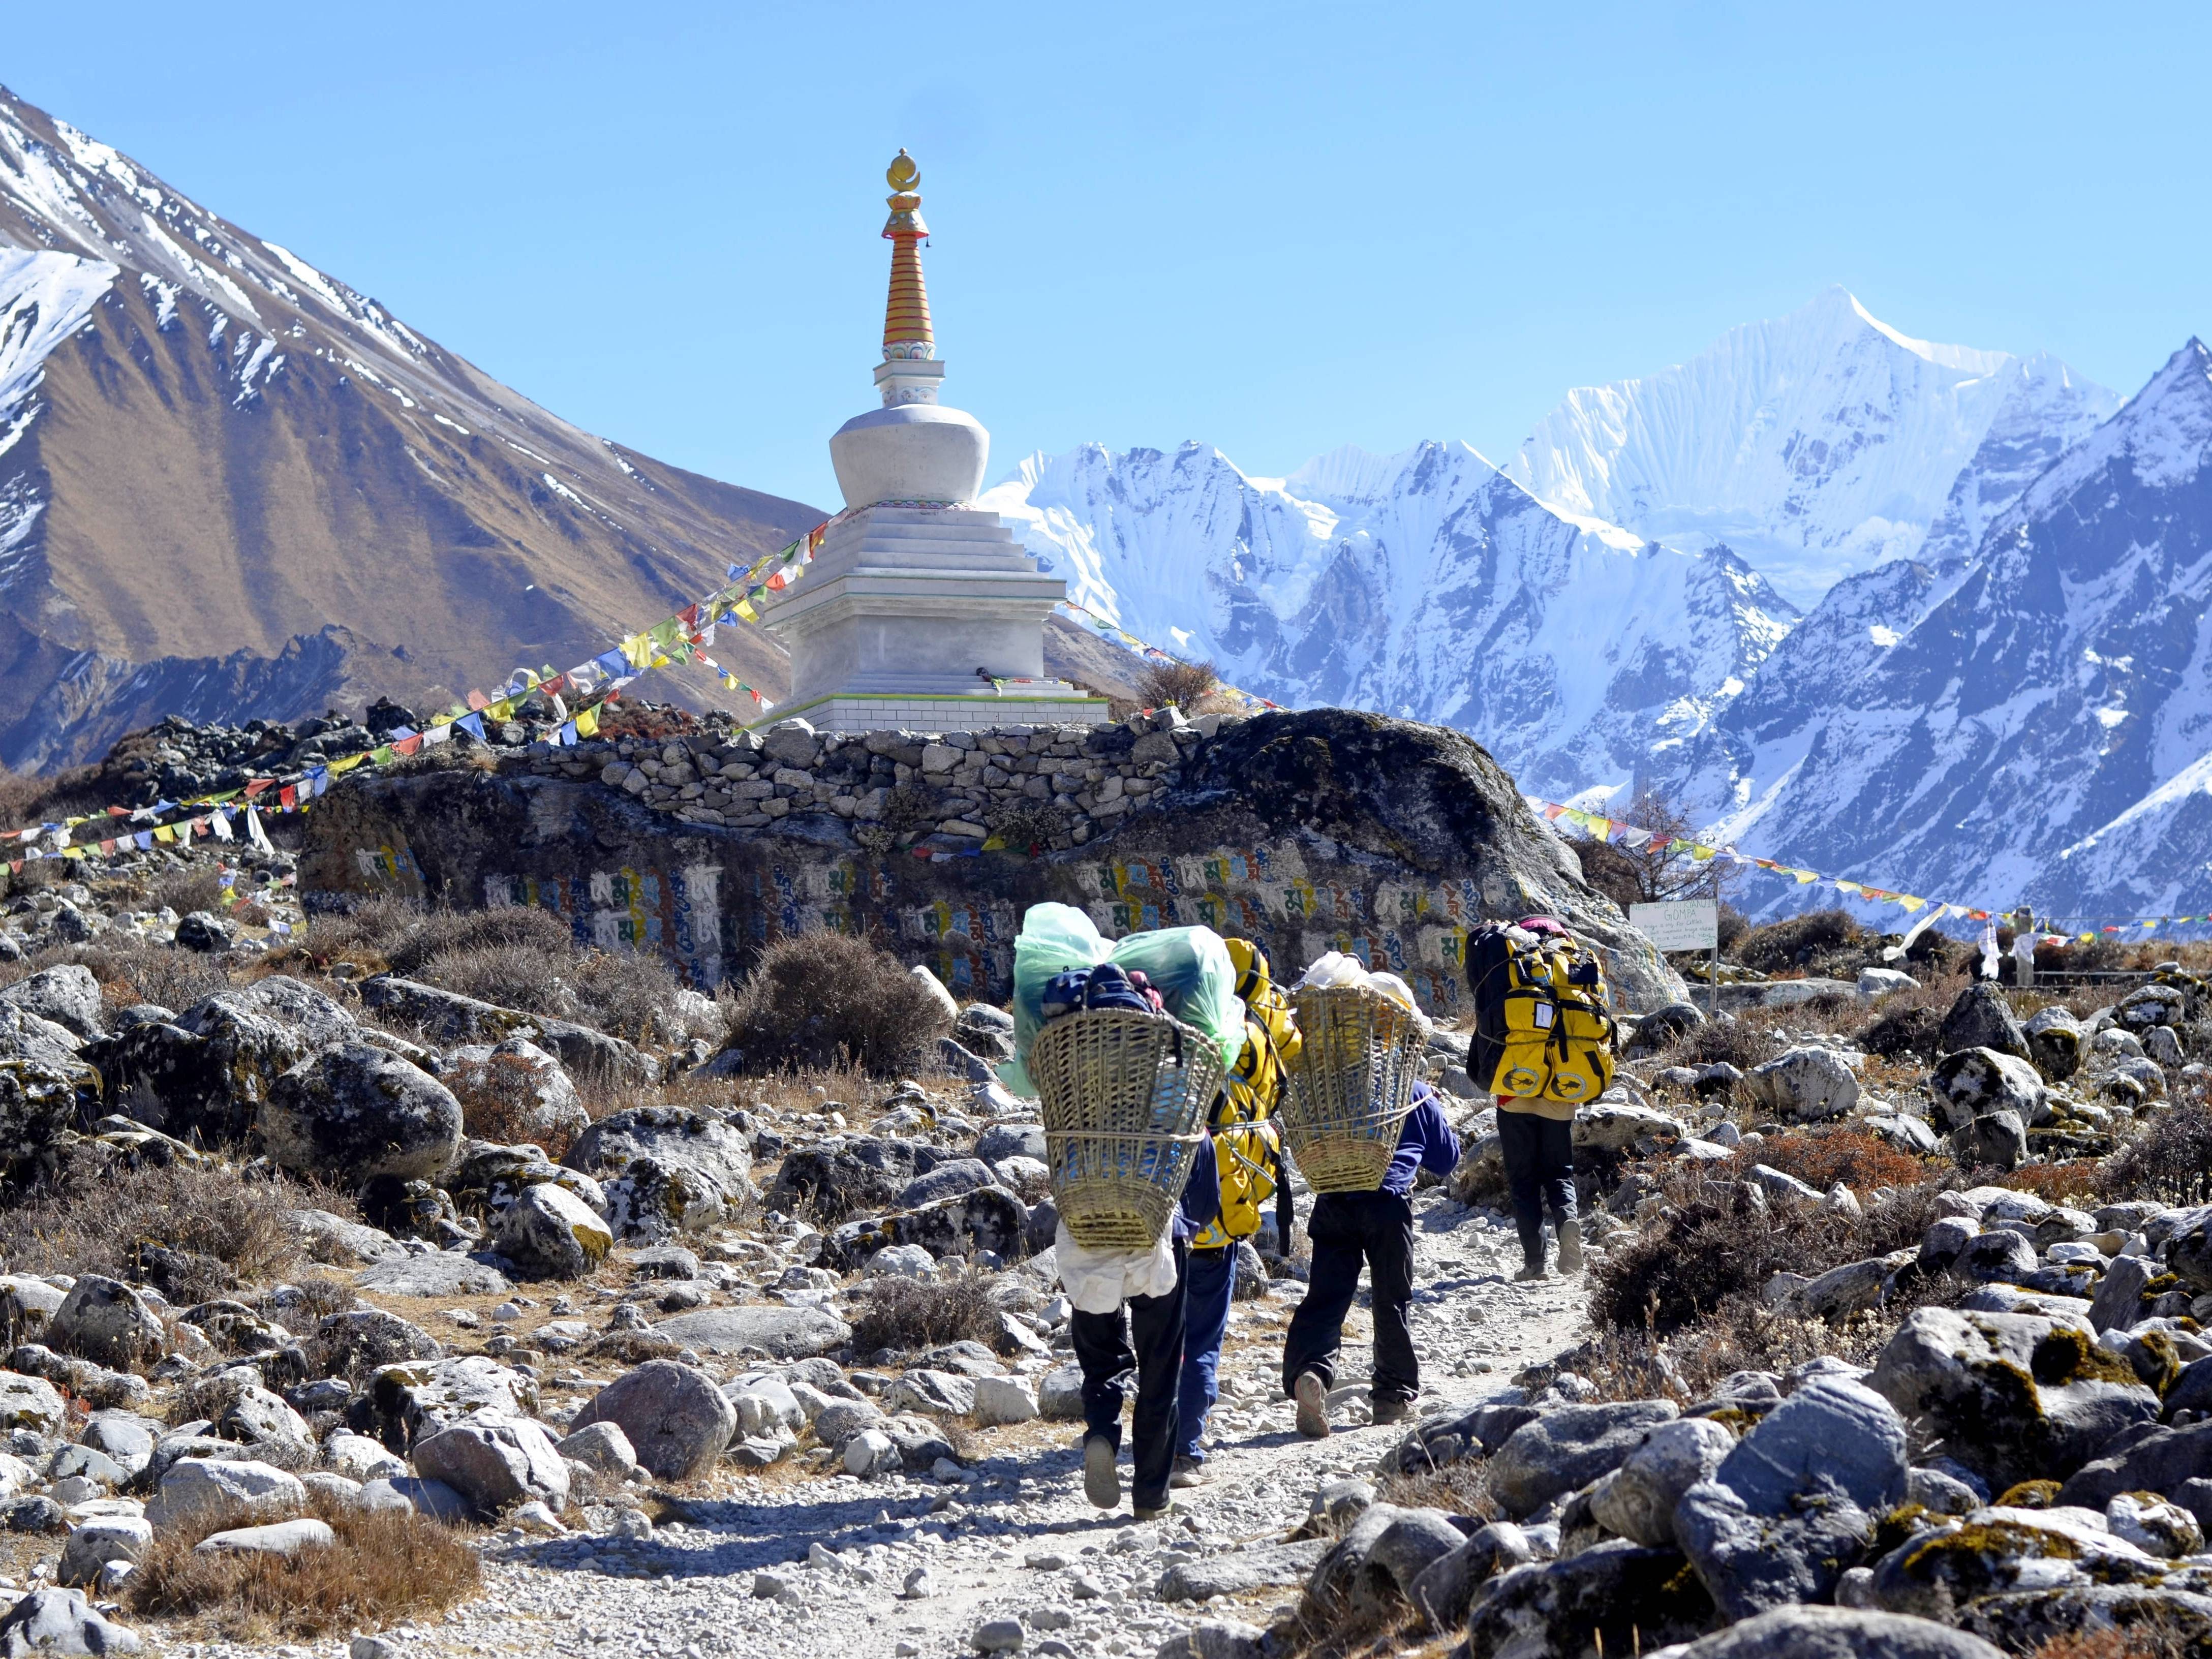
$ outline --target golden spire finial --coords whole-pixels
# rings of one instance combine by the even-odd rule
[[[921,179],[918,165],[902,147],[884,175],[896,192],[887,199],[891,212],[882,234],[895,243],[883,345],[885,360],[927,360],[933,356],[933,337],[917,243],[929,233],[919,213],[921,198],[912,190]]]

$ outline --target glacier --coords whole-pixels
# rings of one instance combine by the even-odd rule
[[[1840,286],[1788,316],[1737,327],[1691,361],[1643,378],[1573,391],[1538,426],[1505,469],[1540,499],[1564,512],[1600,518],[1672,546],[1729,548],[1797,605],[1810,607],[1837,581],[1890,559],[1920,555],[1934,528],[1970,552],[1980,530],[2057,453],[2113,412],[2120,399],[2047,357],[2027,358],[1917,340],[1878,320]]]
[[[1288,706],[1342,703],[1473,731],[1531,789],[1625,787],[1660,753],[1701,732],[1743,689],[1797,615],[1757,574],[1723,550],[1676,550],[1546,506],[1466,444],[1429,442],[1390,457],[1340,449],[1279,480],[1246,475],[1217,449],[1192,441],[1172,452],[1087,447],[1058,457],[1032,456],[978,503],[1003,515],[1081,606],[1178,655],[1212,661],[1227,681]]]

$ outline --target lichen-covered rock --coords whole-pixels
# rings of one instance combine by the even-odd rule
[[[2069,1009],[2055,1005],[2038,1012],[2027,1022],[2024,1030],[2033,1062],[2045,1079],[2056,1082],[2071,1078],[2079,1070],[2085,1042],[2078,1023]]]
[[[736,1408],[707,1375],[695,1368],[672,1360],[653,1360],[640,1365],[601,1389],[575,1418],[572,1430],[605,1421],[621,1428],[641,1466],[663,1479],[690,1479],[714,1467],[738,1425]]]
[[[1729,1454],[1711,1478],[1686,1488],[1674,1514],[1674,1534],[1724,1616],[1741,1620],[1784,1604],[1826,1600],[1872,1535],[1875,1520],[1903,1500],[1907,1485],[1906,1425],[1886,1399],[1855,1382],[1826,1376],[1807,1382],[1765,1416]]]
[[[1707,1418],[1690,1418],[1660,1425],[1614,1471],[1601,1479],[1589,1500],[1592,1516],[1609,1532],[1646,1547],[1670,1547],[1675,1545],[1674,1508],[1688,1487],[1712,1474],[1736,1446],[1735,1437],[1723,1425]]]
[[[492,1247],[512,1261],[527,1276],[562,1279],[578,1278],[597,1267],[613,1246],[613,1235],[606,1222],[572,1194],[550,1182],[530,1185],[494,1218]]]
[[[403,1058],[366,1042],[348,1042],[328,1047],[281,1075],[257,1114],[254,1126],[272,1161],[288,1170],[355,1188],[380,1175],[404,1181],[432,1178],[446,1169],[459,1145],[462,1120],[459,1102],[440,1082]]]
[[[325,1316],[315,1327],[317,1356],[331,1375],[342,1376],[366,1370],[411,1360],[435,1359],[443,1354],[442,1345],[425,1330],[398,1316],[378,1308],[357,1308]]]
[[[2003,1659],[2003,1650],[1977,1637],[1936,1621],[1880,1611],[1814,1605],[1782,1607],[1747,1619],[1695,1641],[1679,1652],[1678,1659]]]
[[[538,1023],[532,1016],[394,975],[374,975],[360,985],[362,1006],[420,1030],[438,1042],[456,1043],[498,1042],[513,1036],[537,1036]]]
[[[80,1066],[64,1068],[33,1058],[0,1058],[0,1176],[12,1182],[25,1182],[52,1162],[57,1137],[70,1126],[76,1112],[79,1082],[91,1074]]]
[[[1623,1540],[1607,1540],[1560,1559],[1516,1567],[1487,1581],[1474,1598],[1466,1627],[1468,1659],[1534,1659],[1537,1656],[1592,1653],[1628,1654],[1692,1638],[1711,1621],[1713,1607],[1696,1576],[1684,1570],[1682,1555],[1673,1550],[1644,1549]]]
[[[1954,1051],[1940,1058],[1931,1073],[1929,1085],[1939,1120],[1948,1131],[1964,1127],[1977,1118],[2000,1111],[2013,1111],[2023,1125],[2033,1127],[2050,1121],[2047,1088],[2035,1069],[2027,1060],[1978,1046]]]
[[[1963,1629],[2014,1655],[2064,1651],[2061,1638],[2080,1638],[2086,1650],[2094,1653],[2115,1632],[2120,1638],[2112,1650],[2199,1655],[2212,1652],[2212,1595],[2182,1588],[2130,1583],[2074,1583],[2055,1588],[2009,1590],[1984,1595],[1959,1610],[1958,1620]]]
[[[1944,1440],[1946,1452],[2001,1491],[2022,1480],[2072,1475],[2124,1427],[2156,1420],[2160,1402],[2124,1361],[2097,1346],[2087,1328],[2026,1314],[1992,1314],[1927,1307],[1915,1310],[1884,1349],[1867,1382],[1908,1419],[1917,1419]]]
[[[2184,1426],[2159,1428],[2129,1440],[2124,1446],[2081,1466],[2067,1479],[2057,1495],[2058,1503],[2102,1510],[2121,1493],[2142,1492],[2175,1498],[2190,1481],[2212,1480],[2212,1421],[2202,1421]]]
[[[884,1249],[898,1246],[918,1247],[937,1259],[987,1250],[1009,1261],[1021,1257],[1028,1249],[1028,1212],[1018,1198],[995,1184],[939,1200],[915,1210],[846,1224],[834,1231],[824,1245],[824,1263],[844,1271],[854,1269]]]
[[[81,1274],[49,1322],[48,1345],[114,1369],[131,1369],[164,1352],[167,1331],[142,1296],[129,1285],[99,1274]]]
[[[1980,1048],[2025,1060],[2031,1058],[2031,1046],[2002,988],[1978,981],[1960,992],[1945,1017],[1939,1031],[1936,1048],[1939,1056]]]
[[[138,1652],[143,1644],[137,1633],[96,1612],[81,1589],[39,1587],[21,1598],[0,1619],[0,1655],[8,1659],[24,1659],[27,1656],[110,1655]]]
[[[471,1416],[417,1441],[410,1454],[416,1473],[426,1479],[441,1481],[463,1495],[479,1513],[490,1515],[535,1499],[558,1511],[565,1504],[570,1486],[567,1466],[544,1427],[529,1419],[483,1413]]]
[[[367,1392],[378,1437],[391,1449],[404,1452],[416,1441],[473,1415],[534,1417],[540,1401],[536,1384],[530,1377],[484,1355],[469,1356],[388,1365],[374,1375]]]
[[[1491,1492],[1510,1517],[1526,1516],[1552,1498],[1577,1489],[1616,1468],[1660,1425],[1675,1419],[1680,1413],[1672,1401],[1654,1400],[1567,1407],[1551,1411],[1513,1431],[1490,1461],[1488,1479]]]
[[[1928,1618],[1954,1618],[1955,1610],[1982,1596],[2018,1589],[2042,1589],[2098,1583],[2158,1583],[2166,1564],[2065,1510],[2035,1510],[1993,1506],[1944,1522],[1890,1552],[1875,1565],[1872,1591],[1881,1607]]]
[[[0,1004],[18,1009],[62,1027],[82,1041],[94,1041],[104,1036],[100,988],[91,969],[80,964],[68,963],[44,969],[0,989]]]
[[[599,1179],[609,1203],[609,1219],[618,1237],[653,1241],[717,1224],[750,1193],[751,1149],[743,1132],[718,1115],[670,1107],[641,1107],[617,1112],[592,1125],[563,1157],[563,1164]]]
[[[59,1393],[45,1379],[9,1371],[0,1371],[0,1432],[27,1429],[40,1435],[53,1435],[66,1419],[66,1407]]]
[[[223,1528],[290,1518],[302,1512],[306,1505],[306,1490],[297,1477],[263,1462],[185,1457],[171,1464],[161,1478],[159,1488],[146,1507],[146,1517],[157,1529],[192,1524]]]

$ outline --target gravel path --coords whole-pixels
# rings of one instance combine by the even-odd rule
[[[1295,1598],[1302,1573],[1285,1566],[1276,1583],[1203,1602],[1159,1600],[1161,1575],[1180,1564],[1189,1573],[1249,1565],[1304,1517],[1311,1494],[1328,1479],[1368,1474],[1403,1430],[1352,1425],[1318,1443],[1296,1435],[1291,1403],[1276,1399],[1281,1332],[1296,1296],[1282,1293],[1236,1308],[1206,1486],[1176,1492],[1173,1515],[1144,1527],[1084,1501],[1072,1423],[1040,1423],[973,1434],[978,1454],[969,1486],[772,1474],[634,1540],[601,1534],[498,1542],[488,1553],[485,1597],[439,1622],[386,1633],[399,1654],[787,1655],[794,1659],[941,1659],[973,1651],[975,1634],[991,1620],[1019,1620],[1024,1651],[1048,1656],[1144,1655],[1202,1617],[1261,1622]],[[1577,1340],[1583,1310],[1579,1281],[1516,1285],[1506,1277],[1519,1255],[1510,1231],[1431,1191],[1418,1197],[1416,1342],[1424,1364],[1424,1408],[1475,1401],[1504,1387],[1513,1372]],[[1364,1424],[1365,1315],[1354,1311],[1335,1420]],[[903,1595],[915,1573],[924,1574],[927,1595]]]

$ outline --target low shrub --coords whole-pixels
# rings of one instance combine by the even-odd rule
[[[173,1303],[186,1304],[219,1297],[245,1281],[265,1283],[291,1276],[304,1261],[302,1240],[286,1213],[294,1207],[313,1206],[351,1213],[347,1200],[277,1176],[250,1180],[234,1170],[186,1164],[124,1169],[89,1158],[74,1161],[52,1183],[0,1210],[0,1256],[16,1272],[100,1273],[136,1283],[153,1283]]]
[[[223,892],[213,863],[196,863],[183,869],[165,872],[156,876],[149,886],[147,908],[173,909],[179,917],[195,911],[214,911],[219,909]]]
[[[536,1144],[556,1162],[573,1145],[573,1135],[538,1122],[532,1115],[538,1105],[538,1070],[517,1054],[495,1053],[484,1065],[452,1072],[443,1079],[461,1106],[464,1133],[470,1138],[504,1145]]]
[[[121,1592],[126,1609],[140,1616],[198,1620],[228,1639],[312,1638],[382,1627],[410,1617],[442,1611],[477,1594],[482,1579],[478,1558],[459,1533],[411,1510],[363,1513],[316,1498],[313,1510],[336,1535],[332,1545],[284,1558],[263,1553],[199,1554],[195,1547],[218,1523],[189,1523],[161,1528]]]
[[[1771,975],[1802,968],[1810,970],[1814,966],[1841,957],[1862,955],[1873,941],[1845,911],[1838,908],[1805,913],[1749,929],[1736,943],[1734,958],[1744,965]]]
[[[950,1280],[923,1281],[890,1276],[867,1280],[861,1288],[859,1311],[854,1315],[852,1345],[855,1354],[866,1356],[884,1349],[908,1351],[967,1340],[991,1343],[999,1334],[999,1309],[991,1297],[989,1279],[969,1273]]]
[[[2096,1159],[2081,1159],[2047,1164],[2024,1164],[2010,1171],[1994,1175],[1990,1183],[2035,1194],[2051,1203],[2081,1206],[2104,1201],[2100,1194],[2101,1166]]]
[[[748,1073],[855,1065],[877,1076],[890,1076],[932,1060],[933,1045],[951,1028],[942,999],[887,952],[860,939],[826,933],[790,936],[769,945],[732,1000],[729,1047],[739,1053]]]
[[[1936,1217],[1936,1197],[1943,1183],[1932,1179],[1867,1205],[1856,1217],[1808,1203],[1783,1209],[1752,1201],[1741,1177],[1746,1160],[1741,1156],[1729,1164],[1670,1170],[1660,1190],[1668,1201],[1668,1217],[1600,1261],[1591,1272],[1590,1316],[1597,1327],[1644,1328],[1662,1336],[1716,1314],[1737,1299],[1754,1301],[1773,1273],[1786,1270],[1813,1277],[1832,1267],[1917,1243]]]
[[[2148,1127],[2102,1162],[2097,1171],[2096,1191],[2109,1200],[2146,1198],[2182,1206],[2203,1203],[2212,1198],[2212,1107],[2197,1101],[2182,1101],[2155,1116]]]
[[[1877,1136],[1858,1130],[1838,1128],[1765,1137],[1758,1152],[1758,1159],[1825,1192],[1838,1181],[1860,1194],[1881,1187],[1903,1188],[1916,1186],[1930,1178],[1929,1164],[1918,1157],[1900,1151]]]
[[[1146,707],[1158,708],[1174,704],[1188,715],[1204,712],[1200,707],[1218,690],[1220,684],[1218,672],[1211,662],[1154,661],[1148,662],[1137,676],[1136,689]]]
[[[15,963],[0,963],[0,987],[15,982],[46,969],[67,963],[86,966],[99,983],[104,1006],[110,1013],[132,1005],[153,1003],[179,1012],[206,996],[230,988],[230,981],[222,967],[209,956],[135,938],[106,938],[93,943],[50,946]]]
[[[1744,1018],[1724,1016],[1718,1019],[1708,1019],[1685,1033],[1659,1055],[1662,1065],[1699,1066],[1728,1062],[1746,1072],[1775,1056],[1777,1049],[1770,1031],[1763,1025]]]

